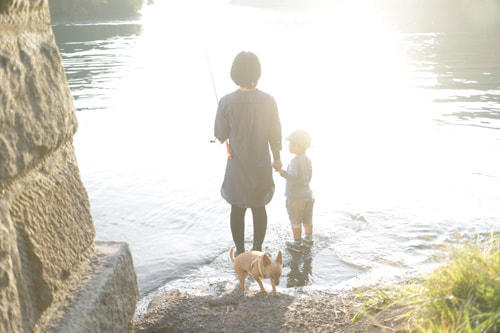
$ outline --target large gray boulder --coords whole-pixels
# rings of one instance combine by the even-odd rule
[[[0,0],[0,332],[66,331],[68,315],[75,323],[78,316],[80,327],[71,328],[71,332],[96,331],[84,325],[93,325],[107,331],[125,332],[133,330],[133,315],[138,295],[137,281],[129,248],[125,243],[94,244],[95,232],[87,194],[81,180],[72,142],[77,126],[75,110],[50,22],[48,0]]]

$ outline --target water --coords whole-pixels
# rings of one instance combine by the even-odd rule
[[[397,24],[387,12],[374,11],[371,7],[340,6],[319,11],[299,11],[246,7],[215,0],[187,2],[164,1],[145,7],[142,16],[135,21],[55,23],[54,28],[80,124],[74,142],[82,179],[89,195],[98,240],[126,241],[130,244],[141,291],[138,313],[160,292],[174,288],[197,289],[199,293],[218,293],[225,288],[234,288],[236,280],[227,252],[232,243],[229,225],[229,206],[219,195],[226,159],[224,146],[210,142],[217,99],[235,89],[228,73],[234,55],[244,49],[254,51],[260,58],[264,72],[258,87],[276,96],[285,135],[300,126],[312,132],[313,146],[308,152],[315,167],[312,186],[315,193],[314,231],[315,245],[311,252],[295,256],[284,250],[284,274],[278,291],[298,295],[311,295],[335,293],[356,286],[397,281],[432,270],[435,247],[456,239],[457,234],[465,238],[500,230],[500,40],[495,29],[472,30],[408,29]],[[275,176],[276,194],[268,209],[269,222],[265,248],[274,256],[292,236],[284,205],[284,180]],[[250,212],[247,216],[247,248],[252,240]],[[285,166],[291,158],[285,140],[282,158]]]

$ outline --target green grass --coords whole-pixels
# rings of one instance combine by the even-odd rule
[[[500,238],[492,234],[488,241],[472,240],[466,241],[460,238],[454,245],[446,246],[438,258],[442,265],[431,274],[411,283],[384,288],[371,288],[362,292],[357,292],[362,301],[362,307],[355,315],[353,320],[365,317],[383,328],[416,332],[500,332]]]

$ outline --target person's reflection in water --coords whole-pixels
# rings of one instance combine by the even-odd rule
[[[309,284],[310,278],[312,271],[312,257],[309,251],[304,251],[304,253],[292,253],[292,259],[290,263],[290,271],[287,276],[287,288],[305,286]]]

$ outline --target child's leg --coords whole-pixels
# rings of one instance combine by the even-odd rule
[[[285,242],[287,248],[294,251],[298,252],[302,252],[303,248],[302,240],[301,235],[301,227],[296,228],[292,227],[293,235],[294,237],[294,241],[289,241]]]
[[[302,231],[300,227],[297,228],[293,227],[292,226],[293,236],[295,241],[300,241],[302,237],[301,235],[301,231]]]
[[[292,229],[293,235],[295,240],[300,240],[301,238],[302,227],[301,222],[301,216],[300,201],[297,199],[287,199],[286,204],[289,217]]]
[[[302,229],[300,215],[300,209],[299,204],[300,204],[299,200],[295,199],[287,199],[287,209],[292,229],[294,240],[293,242],[286,242],[287,248],[294,251],[301,252],[302,250],[302,244],[301,237]]]
[[[306,203],[304,213],[304,218],[303,222],[304,230],[305,234],[304,243],[306,246],[310,247],[313,245],[312,236],[313,228],[312,217],[313,213],[314,199],[311,199]]]
[[[303,242],[306,246],[311,247],[312,247],[313,243],[312,236],[312,226],[308,227],[304,226],[304,230],[305,234],[304,238],[304,242]]]

